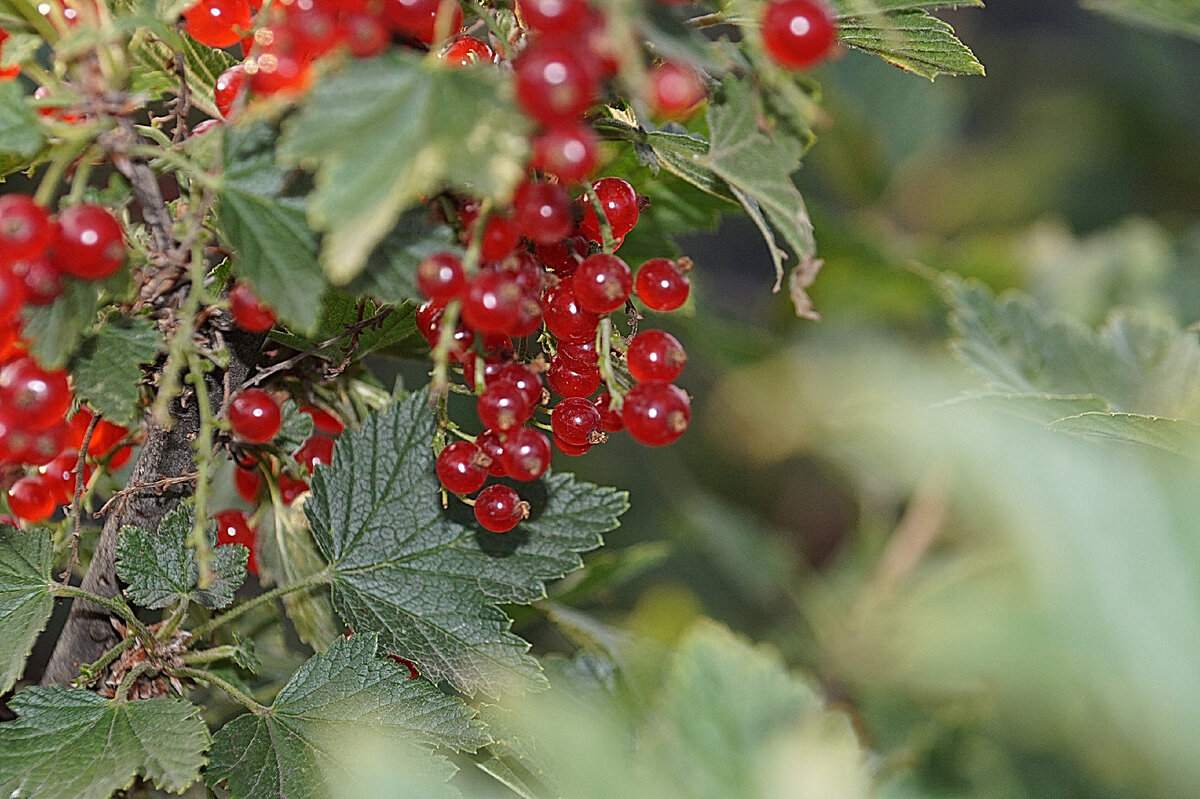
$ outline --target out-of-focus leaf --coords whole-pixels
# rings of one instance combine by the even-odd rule
[[[104,325],[98,333],[84,341],[71,369],[76,393],[109,421],[119,424],[128,424],[134,420],[140,396],[141,366],[153,361],[163,342],[157,326],[146,318],[133,317],[116,320]]]
[[[53,599],[50,593],[50,573],[53,551],[49,533],[40,527],[25,533],[8,524],[0,524],[0,693],[8,692],[24,669],[26,659],[38,635],[46,625],[53,608]]]
[[[1086,8],[1137,24],[1151,27],[1164,31],[1183,35],[1195,39],[1200,39],[1200,7],[1192,0],[1082,0],[1082,5]]]
[[[20,83],[14,80],[0,82],[0,155],[21,160],[30,159],[40,151],[46,142],[33,110],[25,103],[24,92]]]

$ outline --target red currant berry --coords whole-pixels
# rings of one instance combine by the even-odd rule
[[[600,430],[600,413],[589,400],[579,397],[570,397],[562,400],[556,405],[551,413],[551,426],[555,437],[568,444],[578,446],[594,443]]]
[[[16,318],[26,303],[26,290],[20,277],[13,271],[0,267],[0,323],[8,322]]]
[[[538,258],[560,278],[571,277],[581,261],[587,254],[589,246],[586,237],[580,236],[576,236],[549,243],[536,245],[535,250]]]
[[[245,468],[235,467],[233,480],[236,494],[249,504],[256,504],[262,489],[262,475],[256,467]]]
[[[530,507],[528,503],[521,500],[516,491],[510,487],[496,484],[489,486],[480,492],[474,503],[474,512],[476,519],[483,528],[495,533],[503,533],[513,529],[521,519],[528,518]]]
[[[532,140],[532,154],[529,167],[557,176],[561,180],[567,182],[581,181],[590,175],[597,162],[599,139],[591,127],[578,120],[571,119],[558,122],[547,127]]]
[[[59,214],[55,240],[53,244],[53,260],[61,271],[85,280],[97,280],[109,276],[118,269],[124,259],[125,251],[121,228],[117,220],[105,208],[95,205],[77,205],[64,210]]]
[[[17,64],[10,67],[0,68],[0,81],[4,81],[11,80],[19,74],[20,68]],[[0,27],[0,52],[2,52],[4,43],[9,37],[9,33]]]
[[[247,284],[237,282],[229,292],[230,310],[234,323],[240,328],[249,332],[259,333],[268,331],[275,325],[276,317],[270,307],[261,302]]]
[[[311,416],[316,430],[329,435],[334,436],[340,435],[344,431],[345,425],[332,414],[324,410],[311,405],[301,407],[301,411]]]
[[[231,113],[246,83],[246,65],[238,63],[224,71],[218,78],[215,84],[214,91],[215,102],[219,113],[226,119],[232,119]]]
[[[328,52],[338,43],[339,29],[333,15],[320,4],[295,3],[287,7],[286,24],[292,38],[291,53],[307,60],[312,60]]]
[[[761,33],[764,47],[769,55],[782,66],[794,69],[802,69],[814,66],[825,58],[834,48],[837,38],[837,32],[831,13],[824,3],[817,0],[774,0],[767,7],[763,17]]]
[[[0,197],[0,263],[12,263],[25,258],[35,257],[43,251],[53,238],[53,229],[47,214],[30,196],[21,194],[5,194]]]
[[[561,185],[544,182],[528,182],[519,187],[514,197],[514,215],[525,235],[536,244],[549,244],[558,242],[569,235],[572,227],[571,206],[568,194]]]
[[[247,0],[202,0],[183,12],[186,30],[196,41],[214,48],[226,48],[238,43],[244,34],[252,25],[252,10]]]
[[[79,452],[73,450],[65,450],[48,463],[39,467],[38,472],[41,476],[46,486],[50,489],[56,504],[65,505],[73,501],[77,478],[76,467],[78,463]],[[84,485],[86,486],[91,477],[93,470],[91,466],[85,463],[84,470]]]
[[[423,258],[417,265],[417,279],[418,289],[427,297],[439,304],[445,304],[461,295],[467,284],[460,259],[450,252],[439,252]]]
[[[265,96],[281,93],[297,94],[306,90],[312,79],[310,62],[299,56],[287,51],[279,44],[274,44],[256,52],[254,57],[246,62],[251,91],[255,94]]]
[[[583,309],[579,304],[574,291],[573,278],[567,278],[547,290],[542,299],[542,308],[543,320],[548,330],[561,340],[569,340],[594,339],[599,321],[599,316]]]
[[[72,400],[66,372],[62,370],[45,370],[30,357],[22,357],[5,365],[0,372],[0,413],[6,418],[20,424],[23,429],[30,432],[44,430],[65,419]]]
[[[33,475],[20,478],[10,487],[7,493],[8,506],[13,515],[27,522],[38,522],[49,518],[53,513],[56,505],[53,491],[40,475]]]
[[[651,329],[640,332],[631,340],[626,355],[627,365],[632,376],[639,381],[655,381],[670,382],[676,379],[682,371],[687,361],[687,356],[679,341],[672,335],[664,331]]]
[[[295,460],[304,465],[311,476],[317,465],[331,465],[335,443],[334,439],[328,436],[318,434],[308,438],[295,454]]]
[[[586,339],[574,340],[561,340],[554,358],[567,362],[576,371],[592,369],[598,365],[598,352],[594,336]]]
[[[503,445],[502,461],[507,474],[517,481],[531,481],[540,477],[548,468],[552,454],[551,441],[542,433],[530,428],[522,427],[508,435]]]
[[[303,494],[309,490],[308,484],[304,481],[293,477],[287,474],[281,474],[278,479],[278,484],[281,500],[286,505],[290,505],[294,502]]]
[[[59,423],[48,428],[34,433],[30,438],[27,452],[25,458],[26,463],[39,466],[49,463],[65,449],[68,431],[65,423]]]
[[[525,394],[520,387],[510,382],[492,381],[478,399],[476,409],[478,417],[485,427],[504,433],[517,428],[531,417],[535,406],[528,402]]]
[[[649,78],[649,104],[653,113],[659,117],[672,120],[685,120],[695,112],[696,108],[707,96],[706,88],[699,74],[687,64],[671,61],[665,61],[652,68]]]
[[[592,188],[599,200],[609,222],[613,239],[622,239],[636,224],[640,214],[639,197],[631,184],[621,178],[607,177],[595,182]],[[584,216],[579,226],[580,231],[594,241],[601,242],[602,236],[596,214],[589,199],[585,196],[582,200],[584,212]]]
[[[264,443],[273,439],[280,429],[282,418],[279,403],[268,393],[260,389],[252,388],[241,391],[233,397],[228,409],[228,417],[233,432],[244,441],[251,443]]]
[[[489,217],[483,229],[480,256],[486,261],[494,261],[504,258],[514,251],[520,242],[521,234],[520,224],[513,218],[498,215],[494,215]]]
[[[381,20],[372,14],[361,11],[343,16],[338,22],[340,39],[355,58],[368,58],[384,52],[390,43],[390,33]]]
[[[518,0],[517,9],[529,29],[540,32],[561,34],[581,31],[591,21],[587,0]]]
[[[522,394],[526,403],[533,409],[542,402],[543,385],[541,379],[533,369],[526,365],[517,363],[505,365],[496,376],[488,381],[489,388],[492,383],[507,383],[515,386]]]
[[[63,289],[62,274],[52,260],[43,254],[27,259],[19,261],[13,265],[13,272],[20,280],[24,290],[25,302],[30,305],[40,306],[50,304],[62,294]]]
[[[470,36],[462,36],[450,44],[443,52],[441,57],[451,66],[466,67],[487,63],[494,63],[496,56],[495,51],[485,42]]]
[[[590,450],[593,445],[589,442],[581,445],[571,444],[562,440],[558,436],[554,436],[553,439],[554,446],[562,453],[569,456],[581,456]]]
[[[394,31],[414,38],[426,44],[432,44],[440,28],[443,35],[456,33],[462,26],[463,12],[456,0],[386,0],[385,16],[391,25]]]
[[[600,373],[597,365],[585,366],[563,359],[553,358],[546,374],[547,384],[552,391],[563,397],[588,397],[596,391],[600,383]]]
[[[621,258],[607,253],[598,253],[588,257],[581,263],[573,277],[573,284],[577,300],[584,310],[603,315],[620,308],[630,296],[633,286],[633,278],[631,270]]]
[[[501,333],[507,333],[516,322],[520,309],[523,291],[512,275],[496,271],[479,271],[471,281],[462,305],[463,321],[476,331]]]
[[[637,273],[635,280],[635,289],[638,297],[649,309],[657,311],[670,311],[679,308],[686,300],[690,291],[690,281],[686,273],[691,267],[691,261],[687,259],[672,260],[665,258],[655,258],[644,263]]]
[[[436,459],[435,468],[440,483],[447,491],[457,494],[470,494],[480,489],[486,481],[490,459],[476,444],[466,441],[456,441],[445,447]]]
[[[690,401],[686,393],[673,384],[656,381],[637,383],[626,395],[622,410],[622,416],[628,433],[638,442],[648,446],[663,446],[677,440],[687,428],[690,421]]]
[[[217,527],[217,546],[239,544],[247,548],[249,552],[247,570],[252,574],[258,575],[256,531],[250,527],[245,512],[235,509],[230,509],[217,512],[214,516]]]
[[[491,461],[488,467],[488,473],[493,476],[502,477],[508,475],[502,462],[503,450],[503,443],[499,433],[490,429],[485,429],[476,439],[476,444]]]
[[[593,103],[599,88],[596,74],[583,59],[583,55],[565,44],[542,40],[533,43],[522,51],[514,63],[517,103],[529,117],[545,125],[580,117]]]
[[[597,396],[593,403],[600,415],[600,427],[604,432],[611,433],[621,432],[624,428],[624,422],[619,410],[614,410],[611,406],[611,391],[605,390]]]

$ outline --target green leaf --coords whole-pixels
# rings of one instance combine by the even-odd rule
[[[406,304],[398,308],[390,308],[368,299],[358,299],[338,291],[328,291],[324,299],[324,309],[314,332],[307,336],[300,336],[291,331],[275,330],[271,332],[271,339],[301,352],[312,351],[314,356],[337,364],[348,358],[357,359],[369,353],[388,348],[407,338],[417,338],[415,323],[413,317],[414,305]],[[357,334],[346,334],[350,328],[380,315],[377,321],[360,329]]]
[[[314,425],[312,416],[301,411],[298,403],[289,397],[283,404],[281,408],[281,426],[272,443],[288,454],[294,453],[309,438],[313,435]]]
[[[304,332],[316,326],[322,306],[321,299],[327,285],[317,260],[318,236],[310,229],[305,215],[303,198],[292,192],[288,174],[275,165],[275,132],[262,122],[245,126],[225,126],[224,173],[217,209],[217,225],[223,241],[234,251],[237,275],[248,282],[260,299],[272,307],[280,319]]]
[[[432,447],[436,424],[425,394],[415,394],[367,417],[360,430],[343,433],[334,452],[332,466],[316,471],[306,511],[315,540],[334,570],[333,604],[345,622],[357,631],[380,631],[385,648],[416,662],[422,674],[436,681],[445,680],[467,693],[497,694],[505,688],[539,682],[537,663],[525,654],[528,645],[509,631],[510,622],[497,606],[501,603],[529,603],[544,596],[544,580],[560,577],[582,565],[578,553],[600,546],[600,534],[612,529],[627,506],[625,493],[576,481],[569,475],[551,475],[520,488],[521,496],[532,504],[532,516],[507,535],[488,534],[476,525],[468,507],[452,498],[449,511],[442,509]]]
[[[233,798],[272,799],[330,797],[336,784],[358,779],[351,764],[357,759],[355,743],[368,738],[399,748],[428,765],[431,772],[442,767],[424,747],[443,746],[471,752],[488,742],[472,711],[456,697],[446,695],[424,680],[410,680],[407,668],[376,656],[377,635],[359,633],[335,643],[328,653],[315,655],[294,674],[264,715],[244,715],[226,724],[214,737],[206,779],[211,787],[225,780]]]
[[[1059,419],[1049,425],[1051,429],[1096,438],[1142,444],[1189,457],[1195,457],[1200,451],[1200,425],[1182,420],[1131,414],[1095,412],[1088,412]]]
[[[362,271],[370,254],[393,227],[403,212],[443,189],[463,189],[477,197],[504,201],[523,176],[528,123],[513,102],[510,80],[497,70],[452,70],[433,60],[395,54],[354,62],[318,83],[303,102],[301,111],[285,125],[280,155],[316,170],[316,188],[310,197],[308,212],[313,227],[325,233],[321,259],[330,281],[343,286]]]
[[[365,268],[345,288],[351,295],[368,295],[386,303],[397,304],[405,300],[422,297],[416,286],[416,269],[421,259],[438,251],[458,251],[453,233],[447,225],[432,223],[423,209],[416,209],[402,215],[391,231],[374,250],[368,259]]]
[[[46,142],[34,111],[26,104],[21,83],[15,80],[0,82],[0,154],[21,159],[26,161],[39,153]]]
[[[163,518],[156,533],[152,534],[138,527],[124,526],[120,531],[116,553],[116,567],[118,575],[127,585],[125,593],[132,602],[150,609],[162,608],[184,597],[213,609],[225,607],[233,601],[234,592],[245,581],[248,550],[242,545],[226,545],[213,548],[212,556],[212,580],[207,588],[198,588],[199,569],[194,549],[187,547],[186,542],[194,524],[191,507],[180,504]],[[209,544],[216,544],[215,532],[210,527]]]
[[[188,36],[180,35],[160,17],[139,16],[126,22],[138,25],[129,49],[140,68],[150,77],[156,77],[172,89],[178,86],[179,78],[167,72],[163,66],[171,64],[176,52],[182,55],[189,93],[189,102],[209,116],[220,120],[214,97],[215,84],[221,73],[238,62],[225,51],[203,45]]]
[[[272,487],[273,512],[271,522],[260,527],[258,536],[260,571],[260,577],[264,582],[285,585],[300,581],[317,573],[326,566],[318,553],[299,502],[286,506],[280,498],[276,487]],[[345,629],[338,625],[328,598],[323,592],[295,591],[285,595],[282,599],[285,610],[300,639],[316,651],[324,651]]]
[[[128,317],[119,319],[103,326],[97,335],[92,336],[84,342],[72,365],[76,393],[107,419],[118,424],[128,424],[135,419],[140,396],[141,365],[152,362],[159,351],[163,339],[154,321],[139,317]]]
[[[1082,0],[1083,6],[1094,11],[1110,15],[1129,22],[1183,35],[1195,39],[1200,39],[1200,6],[1193,0]]]
[[[25,307],[23,333],[30,342],[30,352],[41,363],[50,369],[64,366],[82,338],[95,324],[98,309],[102,306],[103,284],[95,282],[69,279],[64,281],[63,293],[51,304]]]
[[[181,699],[163,698],[117,703],[89,691],[54,686],[29,688],[16,694],[9,703],[20,718],[0,725],[0,793],[6,796],[43,797],[70,797],[74,799],[107,799],[116,791],[129,787],[138,774],[169,791],[180,792],[198,777],[210,739],[197,707]]]
[[[839,19],[839,38],[842,43],[880,56],[886,61],[905,70],[933,79],[939,74],[962,75],[985,75],[985,69],[969,48],[956,37],[951,25],[921,10],[906,10],[882,14],[867,14]]]
[[[38,528],[26,533],[6,524],[0,524],[0,694],[6,693],[22,673],[26,659],[38,635],[46,625],[53,608],[53,599],[50,593],[50,573],[53,551],[50,536],[44,529]]]
[[[1041,310],[1029,297],[1015,293],[996,297],[980,283],[944,276],[940,285],[953,309],[951,321],[956,333],[955,347],[960,357],[996,391],[1020,394],[1041,394],[1062,397],[1097,395],[1107,402],[1111,411],[1200,421],[1200,343],[1194,333],[1184,333],[1169,319],[1117,308],[1099,331],[1094,332],[1063,315]]]

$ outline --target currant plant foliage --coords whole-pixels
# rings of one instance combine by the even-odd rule
[[[704,268],[678,252],[671,237],[741,210],[767,240],[777,291],[789,267],[809,283],[819,266],[812,224],[793,179],[819,114],[811,68],[848,46],[923,75],[982,73],[982,66],[933,11],[951,2],[752,0],[706,3],[599,1],[318,0],[310,4],[206,0],[184,7],[131,0],[0,0],[0,173],[10,181],[0,196],[0,471],[7,514],[0,519],[0,681],[8,705],[16,719],[0,723],[0,792],[23,797],[103,797],[124,789],[207,790],[235,797],[331,796],[360,772],[365,741],[408,766],[405,779],[428,795],[457,795],[456,769],[474,761],[499,791],[539,798],[571,785],[553,738],[507,700],[550,686],[609,705],[611,718],[637,673],[657,673],[667,690],[641,735],[683,781],[663,789],[708,796],[702,765],[732,756],[733,770],[715,782],[726,795],[760,795],[752,764],[769,737],[799,747],[791,725],[838,718],[773,659],[717,628],[703,628],[679,654],[646,671],[622,647],[537,658],[513,626],[514,606],[532,605],[561,624],[575,611],[546,602],[547,583],[578,569],[628,508],[624,492],[575,479],[568,460],[625,433],[641,445],[666,446],[685,434],[692,416],[684,342],[652,326],[658,314],[686,307]],[[713,753],[686,733],[702,703],[734,714],[747,737]],[[426,362],[428,386],[389,390],[365,360],[370,354]],[[74,601],[42,674],[25,666],[58,598]],[[857,764],[864,754],[851,732],[822,739]],[[751,669],[763,683],[750,704],[734,668]],[[303,663],[282,642],[285,627],[313,651]],[[808,297],[794,288],[797,314],[813,317]]]

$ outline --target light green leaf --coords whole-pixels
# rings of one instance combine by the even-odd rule
[[[264,715],[244,715],[226,724],[214,737],[206,779],[210,786],[224,781],[234,799],[317,799],[334,795],[334,786],[359,779],[352,765],[358,758],[355,745],[367,739],[398,748],[429,771],[447,777],[445,765],[425,747],[443,746],[472,752],[488,740],[462,700],[445,694],[424,680],[410,680],[408,669],[376,655],[378,636],[359,633],[335,643],[327,653],[315,655],[296,672]]]
[[[234,592],[245,581],[248,550],[242,545],[224,545],[213,548],[211,582],[207,588],[198,588],[199,569],[194,550],[185,546],[192,529],[193,515],[190,507],[180,503],[165,516],[154,534],[133,526],[124,526],[120,531],[116,553],[116,567],[118,575],[127,585],[125,593],[132,602],[150,609],[162,608],[184,597],[213,609],[225,607],[233,601]],[[216,544],[215,532],[210,528],[209,543]]]
[[[33,687],[17,693],[9,702],[19,719],[0,725],[0,793],[6,796],[40,798],[107,799],[116,791],[129,787],[138,774],[167,790],[180,792],[198,777],[210,739],[197,707],[182,699],[164,698],[118,703],[88,691],[53,685],[49,688]]]
[[[52,304],[37,306],[26,306],[23,311],[24,321],[23,334],[30,342],[30,351],[39,362],[48,367],[55,368],[64,366],[82,338],[95,324],[98,310],[102,304],[103,285],[97,282],[68,279],[64,283],[63,292]]]
[[[317,260],[318,238],[306,221],[303,197],[293,191],[287,174],[275,165],[275,132],[262,122],[245,126],[226,126],[223,160],[225,171],[217,208],[218,228],[223,240],[235,253],[234,262],[238,276],[247,281],[261,300],[271,306],[281,319],[303,331],[311,330],[316,324],[322,307],[321,299],[327,285]]]
[[[0,524],[0,694],[7,692],[17,680],[24,669],[25,661],[37,637],[50,617],[53,607],[53,599],[50,593],[50,572],[53,552],[50,536],[44,529],[37,528],[29,532],[22,532],[7,524]]]
[[[330,281],[343,286],[362,271],[369,255],[395,225],[402,212],[417,205],[421,199],[444,189],[464,189],[476,197],[505,200],[523,175],[528,123],[515,106],[508,77],[495,70],[455,70],[429,59],[396,54],[354,62],[320,82],[306,98],[299,113],[285,125],[280,154],[292,162],[314,168],[317,184],[307,207],[313,227],[325,233],[321,259]]]
[[[0,154],[21,159],[30,159],[40,152],[46,142],[34,112],[25,102],[23,89],[19,81],[12,80],[0,82]]]
[[[1200,5],[1193,0],[1082,0],[1082,5],[1086,8],[1137,24],[1146,26],[1200,40]]]
[[[939,74],[962,75],[984,75],[985,69],[968,47],[959,40],[949,24],[921,10],[912,10],[880,14],[871,14],[839,20],[839,38],[842,43],[878,55],[888,62],[905,70],[933,79]]]
[[[1051,429],[1091,437],[1142,444],[1189,457],[1195,457],[1200,451],[1200,426],[1188,421],[1135,414],[1088,412],[1059,419],[1049,425]]]
[[[128,424],[135,419],[140,395],[141,365],[152,362],[160,349],[162,337],[154,321],[139,317],[130,317],[117,320],[103,326],[99,332],[85,341],[73,362],[72,371],[76,393],[107,419],[118,424]]]
[[[272,491],[273,513],[270,521],[259,528],[258,553],[261,579],[268,584],[287,585],[312,576],[324,568],[325,564],[318,553],[299,501],[285,506],[274,487]],[[285,611],[301,640],[318,652],[326,650],[333,641],[340,636],[344,628],[338,624],[326,593],[312,591],[293,591],[282,598]]]
[[[505,535],[488,534],[476,525],[469,508],[455,500],[443,511],[431,444],[436,424],[425,394],[414,394],[368,416],[360,430],[344,432],[335,448],[332,467],[316,471],[306,511],[315,540],[334,570],[333,602],[341,618],[356,631],[380,631],[384,647],[415,662],[422,674],[435,681],[445,680],[467,693],[492,693],[541,681],[536,662],[525,654],[528,644],[508,631],[510,623],[498,603],[529,603],[544,596],[544,582],[580,567],[579,553],[601,545],[600,534],[615,528],[628,503],[623,493],[576,481],[569,475],[549,475],[518,490],[532,506],[532,516]]]

